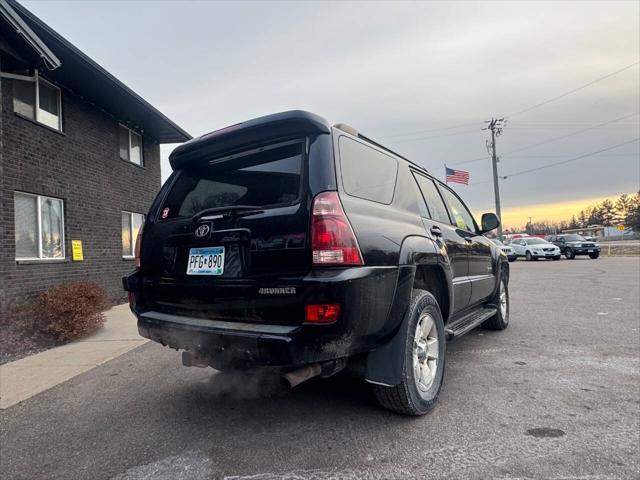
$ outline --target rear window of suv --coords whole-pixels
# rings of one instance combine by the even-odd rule
[[[390,204],[393,198],[395,188],[398,165],[396,159],[357,141],[351,139],[345,136],[340,136],[339,143],[340,162],[343,186],[346,193],[352,196],[384,204]]]
[[[170,191],[162,208],[161,218],[191,217],[205,209],[241,205],[264,207],[272,207],[290,205],[298,202],[300,198],[303,167],[304,145],[303,141],[295,141],[266,146],[246,152],[211,161],[206,164],[187,168],[180,172]]]

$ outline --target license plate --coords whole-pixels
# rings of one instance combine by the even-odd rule
[[[187,265],[187,275],[222,275],[224,270],[224,256],[225,252],[224,247],[206,247],[202,248],[190,248]]]
[[[595,251],[591,249],[587,251],[589,252],[587,253],[592,253]]]

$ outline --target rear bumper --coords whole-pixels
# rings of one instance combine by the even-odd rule
[[[133,307],[134,312],[138,318],[138,328],[140,335],[173,348],[186,350],[214,365],[231,367],[262,366],[294,366],[336,359],[371,350],[385,342],[398,329],[394,321],[388,321],[390,307],[392,303],[401,270],[412,267],[356,267],[344,269],[313,272],[301,279],[302,285],[296,298],[301,304],[321,302],[340,303],[341,307],[340,317],[335,323],[326,325],[305,324],[299,319],[281,319],[278,324],[232,321],[185,316]],[[135,279],[125,277],[125,289],[134,287]]]
[[[189,351],[201,358],[208,359],[215,365],[285,365],[294,363],[297,356],[293,339],[299,327],[274,325],[264,325],[210,320],[166,314],[159,312],[149,311],[138,316],[138,331],[141,336],[170,347]]]
[[[585,247],[583,248],[573,248],[574,254],[577,255],[587,255],[591,253],[592,254],[598,252],[600,252],[601,248],[599,247],[591,247],[589,248]]]

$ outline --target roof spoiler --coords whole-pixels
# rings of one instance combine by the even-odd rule
[[[324,118],[309,112],[298,110],[294,110],[261,117],[220,129],[189,141],[177,147],[168,157],[173,170],[179,170],[193,163],[207,162],[216,157],[224,155],[243,147],[254,145],[260,142],[299,135],[322,134],[331,134],[331,126]]]

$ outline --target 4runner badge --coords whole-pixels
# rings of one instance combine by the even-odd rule
[[[199,226],[198,226],[196,230],[195,231],[195,236],[201,238],[207,236],[210,230],[210,228],[208,224],[203,224]]]
[[[259,288],[258,293],[262,295],[273,295],[292,294],[296,294],[296,287],[272,287],[268,288],[264,287],[263,288]]]

